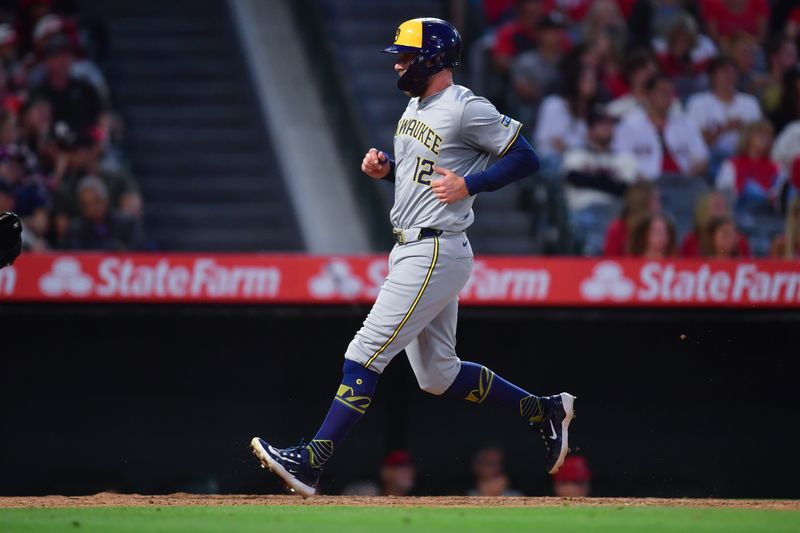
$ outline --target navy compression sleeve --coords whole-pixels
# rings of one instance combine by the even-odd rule
[[[538,156],[533,148],[525,138],[520,135],[509,148],[506,154],[484,171],[469,175],[464,178],[470,195],[474,195],[480,192],[494,191],[539,171],[540,163]]]

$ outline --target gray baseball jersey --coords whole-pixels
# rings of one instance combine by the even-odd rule
[[[395,180],[395,203],[390,216],[393,225],[400,229],[431,228],[446,231],[442,236],[418,240],[395,246],[389,257],[389,273],[368,316],[348,347],[345,357],[381,373],[396,354],[404,349],[421,388],[435,394],[442,394],[451,385],[460,369],[460,360],[455,353],[458,300],[458,293],[470,279],[473,263],[473,254],[464,230],[473,222],[472,195],[454,204],[442,204],[432,192],[430,182],[440,176],[433,171],[434,165],[449,169],[461,176],[484,170],[491,158],[502,156],[518,136],[522,124],[499,113],[492,104],[462,86],[452,86],[424,100],[412,99],[397,126],[394,143],[396,161]]]
[[[456,203],[443,205],[430,190],[431,180],[441,177],[432,170],[434,165],[451,170],[461,177],[484,170],[492,157],[503,155],[519,134],[521,123],[500,114],[488,100],[474,95],[470,89],[454,85],[423,100],[416,98],[411,99],[397,126],[394,138],[395,172],[395,202],[389,218],[395,227],[406,229],[422,227],[459,232],[470,226],[474,219],[472,208],[474,195]]]

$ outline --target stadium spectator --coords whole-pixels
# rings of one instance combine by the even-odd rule
[[[590,36],[582,48],[585,51],[582,58],[583,64],[594,69],[598,76],[598,98],[605,101],[623,95],[626,89],[625,83],[622,75],[620,62],[621,48],[617,48],[609,32],[599,32]]]
[[[19,55],[24,56],[33,51],[33,47],[34,29],[39,20],[53,12],[53,0],[20,0],[19,7],[18,17],[16,21],[16,31],[19,38]]]
[[[396,450],[389,453],[383,461],[380,472],[380,476],[382,491],[382,495],[389,496],[408,496],[412,494],[415,487],[416,479],[416,470],[410,453],[404,450]]]
[[[561,11],[569,19],[571,26],[576,26],[583,21],[585,21],[593,6],[599,0],[555,0],[555,7]]]
[[[43,56],[47,55],[51,49],[62,47],[69,49],[74,53],[69,69],[71,77],[90,84],[104,101],[109,97],[108,87],[104,76],[96,64],[92,61],[77,54],[80,43],[74,21],[55,14],[48,14],[38,21],[33,32],[33,43],[36,53]],[[35,87],[42,85],[47,74],[47,68],[45,64],[37,64],[28,72],[27,77],[30,86]]]
[[[514,8],[516,4],[516,0],[485,0],[479,4],[481,4],[484,19],[486,24],[491,27],[498,25],[514,15]]]
[[[21,110],[21,117],[20,121],[21,129],[21,142],[25,146],[32,152],[36,154],[49,152],[47,145],[51,138],[50,132],[52,121],[52,108],[48,100],[41,98],[36,98],[32,97],[26,101]]]
[[[596,0],[591,2],[587,15],[582,24],[582,32],[584,37],[584,41],[591,41],[593,36],[600,34],[605,34],[609,36],[614,46],[620,50],[624,47],[627,41],[627,24],[620,8],[619,3],[612,0]]]
[[[496,33],[495,43],[492,52],[493,64],[499,72],[505,74],[510,70],[513,59],[522,52],[535,49],[538,44],[538,26],[542,16],[546,13],[542,0],[516,0],[516,17],[499,28]]]
[[[545,163],[544,167],[556,168],[560,166],[561,157],[566,149],[586,146],[587,136],[587,128],[586,119],[588,111],[597,96],[597,75],[593,68],[583,66],[579,61],[572,60],[567,62],[563,91],[558,94],[549,96],[542,102],[534,136],[537,150]]]
[[[584,255],[598,255],[602,249],[603,229],[610,218],[609,214],[618,204],[618,200],[636,178],[636,160],[628,153],[614,153],[611,148],[615,122],[602,104],[595,104],[589,114],[588,122],[589,128],[587,148],[574,148],[566,151],[562,171],[566,185],[566,198],[571,218],[574,235]]]
[[[634,223],[629,237],[628,246],[631,256],[655,260],[665,259],[676,255],[676,238],[674,225],[668,217],[660,213],[646,215]]]
[[[652,76],[646,85],[646,99],[644,107],[632,110],[625,116],[616,128],[613,146],[616,151],[630,153],[636,158],[638,175],[653,182],[663,176],[674,176],[693,177],[702,175],[706,169],[708,157],[708,150],[698,128],[680,110],[673,107],[674,86],[671,80],[663,74]]]
[[[49,218],[46,204],[43,204],[38,206],[22,219],[23,230],[22,237],[22,242],[23,250],[34,252],[44,252],[51,248],[47,238],[47,234],[49,229]]]
[[[770,256],[774,258],[796,259],[800,259],[800,195],[796,195],[792,200],[786,216],[785,230],[783,234],[776,237],[773,241],[770,248]]]
[[[658,72],[658,66],[655,59],[650,50],[639,48],[630,51],[624,59],[622,73],[626,86],[626,92],[609,103],[608,112],[619,120],[630,111],[643,105],[646,100],[646,85],[648,80]]]
[[[590,111],[588,118],[588,146],[571,149],[566,153],[562,170],[568,186],[568,205],[575,211],[597,203],[606,204],[612,199],[621,197],[636,177],[636,161],[629,153],[615,153],[611,150],[615,121],[603,104],[596,104]]]
[[[791,122],[800,120],[800,65],[796,65],[784,74],[783,83],[781,90],[781,97],[778,105],[775,111],[770,118],[778,133],[781,133],[785,126]]]
[[[758,102],[754,96],[736,91],[736,69],[731,59],[725,56],[714,59],[709,66],[710,91],[693,95],[688,101],[687,108],[688,115],[701,131],[711,153],[711,173],[715,172],[717,164],[734,153],[741,127],[749,123],[759,120],[762,116]]]
[[[741,92],[753,95],[758,95],[765,81],[764,73],[757,70],[757,66],[759,50],[758,42],[749,34],[741,32],[733,37],[730,49],[730,56],[736,69],[737,73],[736,89]]]
[[[101,139],[104,135],[101,130],[103,115],[107,110],[107,103],[90,84],[75,77],[71,71],[75,58],[72,46],[65,36],[57,36],[50,39],[44,51],[44,66],[46,73],[40,85],[32,87],[34,98],[43,98],[51,103],[53,122],[57,125],[62,122],[72,131],[82,135],[94,135]]]
[[[728,46],[735,35],[740,32],[748,33],[760,42],[765,41],[770,13],[768,0],[700,0],[702,12],[710,36],[724,47]]]
[[[16,30],[8,23],[0,23],[0,65],[2,65],[4,76],[4,85],[9,87],[13,84],[14,74],[21,69],[18,58],[17,51],[17,43],[18,39]]]
[[[472,470],[475,480],[473,488],[468,491],[468,496],[488,496],[492,497],[505,496],[524,496],[521,492],[511,489],[509,480],[504,470],[504,452],[499,446],[488,446],[477,451],[473,457]]]
[[[798,120],[786,125],[776,139],[771,152],[771,158],[779,164],[786,175],[793,177],[793,167],[800,158],[800,120]],[[800,183],[796,183],[795,186],[800,188]]]
[[[630,36],[629,45],[639,47],[650,47],[654,37],[665,34],[669,25],[685,12],[690,13],[697,21],[698,15],[695,1],[689,0],[640,0],[635,3],[628,19],[628,27]]]
[[[609,95],[614,98],[621,96],[626,88],[621,70],[620,58],[627,42],[627,25],[618,3],[613,0],[594,0],[582,25],[583,42],[588,44],[589,49],[597,56],[596,65],[600,74],[601,83],[607,90]]]
[[[766,77],[760,92],[760,99],[765,112],[770,117],[774,117],[781,103],[784,84],[784,75],[797,65],[798,59],[797,44],[791,39],[783,35],[779,35],[771,40],[766,49],[766,54],[768,66]],[[773,118],[773,122],[778,124]]]
[[[555,496],[560,497],[585,497],[590,496],[591,490],[591,479],[592,475],[587,460],[583,456],[571,454],[565,459],[564,463],[557,473],[553,477],[553,491]]]
[[[133,217],[121,213],[110,208],[109,192],[103,181],[93,176],[88,176],[80,181],[77,189],[77,193],[80,210],[80,216],[71,221],[64,242],[64,249],[81,250],[111,250],[116,251],[141,249],[144,242],[139,221]]]
[[[13,189],[10,184],[3,180],[0,180],[0,213],[5,212],[13,212],[15,208],[15,197]]]
[[[751,211],[779,210],[778,202],[786,176],[778,163],[770,158],[774,132],[772,125],[767,120],[760,120],[745,127],[742,133],[736,155],[723,163],[716,178],[716,188],[735,200],[736,208]]]
[[[100,149],[95,139],[89,134],[77,134],[64,128],[56,128],[56,141],[58,145],[58,152],[54,177],[53,212],[57,237],[63,237],[69,218],[77,215],[79,211],[77,190],[79,182],[86,176],[96,176],[102,180],[107,189],[112,208],[118,210],[123,214],[135,217],[141,217],[142,203],[137,184],[131,175],[126,172],[111,172],[98,166]]]
[[[16,116],[6,108],[0,108],[0,146],[6,146],[15,144],[18,137],[16,120]]]
[[[711,251],[710,257],[716,259],[726,259],[735,258],[740,256],[739,252],[740,248],[738,243],[739,235],[735,225],[734,219],[730,216],[715,216],[710,220],[708,228]]]
[[[658,59],[662,72],[671,78],[674,82],[679,99],[684,103],[691,94],[707,89],[707,78],[705,72],[710,62],[717,54],[717,49],[711,39],[700,33],[695,19],[687,13],[680,13],[666,28],[665,32],[659,37],[653,40],[652,45]]]
[[[693,229],[685,237],[681,245],[680,252],[681,257],[689,258],[704,257],[709,257],[713,250],[710,223],[713,218],[732,217],[732,212],[725,195],[719,191],[710,191],[699,198],[695,206]],[[750,250],[748,242],[745,236],[737,231],[737,239],[738,255],[742,257],[750,257]]]
[[[612,221],[607,229],[603,255],[609,257],[618,257],[628,255],[629,251],[627,246],[630,230],[636,221],[652,213],[658,212],[660,208],[660,201],[657,189],[649,182],[637,182],[628,188],[623,199],[623,205],[619,217]]]
[[[520,54],[513,62],[511,73],[512,84],[520,109],[520,120],[526,124],[532,124],[535,120],[539,104],[542,99],[556,92],[560,86],[561,80],[560,63],[563,57],[563,45],[565,29],[565,24],[562,16],[556,12],[542,17],[538,24],[539,46],[535,49]]]

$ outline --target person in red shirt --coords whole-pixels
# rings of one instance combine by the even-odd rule
[[[718,218],[730,217],[732,212],[725,195],[719,191],[712,191],[699,198],[695,205],[694,224],[692,231],[686,235],[681,245],[680,252],[681,257],[687,258],[706,257],[711,256],[713,250],[710,224],[713,219]],[[745,236],[737,231],[737,256],[742,257],[749,257],[751,253],[749,245]]]
[[[497,31],[495,42],[492,52],[493,63],[500,72],[505,73],[509,71],[513,59],[522,52],[535,49],[538,43],[537,29],[540,20],[547,11],[544,0],[518,0],[516,7],[516,18],[500,27]]]
[[[760,210],[765,207],[777,210],[779,197],[785,180],[785,176],[779,164],[770,158],[770,154],[775,130],[768,120],[760,120],[745,127],[741,135],[736,155],[726,160],[721,167],[716,179],[716,188],[725,192],[735,199],[738,207]]]
[[[660,201],[657,190],[651,182],[637,182],[629,187],[623,199],[623,206],[619,217],[611,222],[607,230],[603,253],[605,257],[619,257],[629,255],[628,242],[629,233],[636,220],[640,219],[647,215],[657,212],[660,208]]]
[[[738,244],[739,236],[733,218],[729,216],[712,217],[709,226],[709,233],[711,248],[711,252],[710,257],[716,259],[728,259],[740,257]]]
[[[701,8],[709,35],[717,42],[724,47],[728,45],[730,40],[736,33],[741,32],[749,33],[759,41],[764,42],[766,38],[770,9],[767,0],[702,0]]]
[[[674,224],[668,216],[662,213],[647,214],[633,224],[628,241],[628,248],[631,256],[654,260],[662,260],[676,255],[676,237]]]
[[[715,56],[717,51],[710,39],[700,33],[697,23],[693,17],[687,13],[683,13],[674,20],[668,27],[663,37],[655,40],[654,46],[661,71],[672,79],[675,84],[679,98],[684,101],[692,94],[706,89],[706,71],[710,62]]]

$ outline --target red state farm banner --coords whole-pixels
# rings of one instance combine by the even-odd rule
[[[0,270],[0,301],[59,302],[131,302],[325,304],[348,303],[372,303],[387,273],[387,256],[322,256],[262,254],[114,254],[75,253],[67,255],[47,254],[22,256],[13,266]],[[760,260],[724,261],[682,260],[664,261],[523,257],[478,257],[472,277],[460,294],[461,305],[534,306],[643,306],[800,307],[800,262]]]

